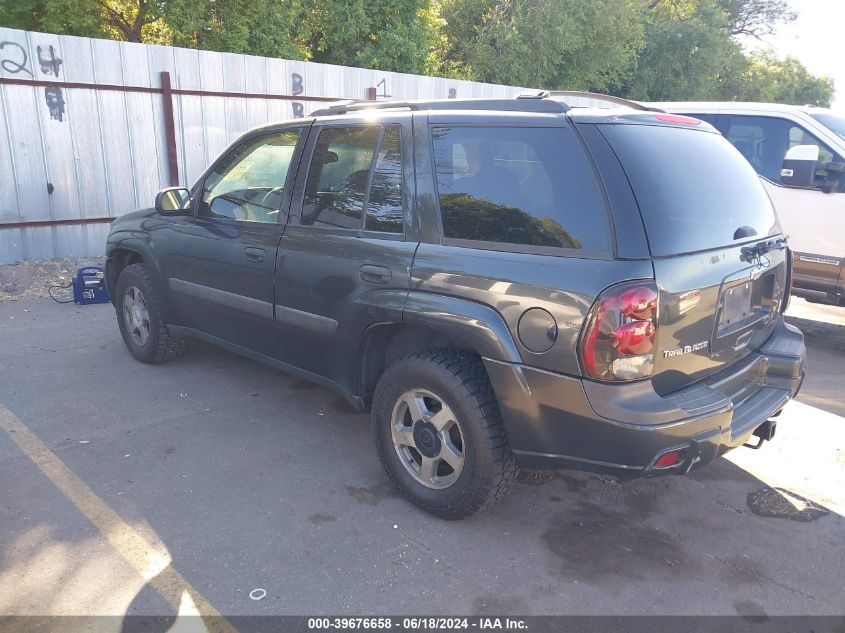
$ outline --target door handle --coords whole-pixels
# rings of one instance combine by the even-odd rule
[[[369,283],[384,284],[388,283],[392,277],[392,273],[390,269],[385,267],[373,265],[362,265],[359,269],[359,276],[361,280]]]
[[[261,263],[265,261],[265,252],[263,249],[252,247],[248,247],[244,249],[244,259],[247,261],[257,263]]]

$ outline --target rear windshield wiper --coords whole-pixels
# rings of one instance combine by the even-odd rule
[[[741,247],[741,260],[748,262],[754,262],[767,253],[773,250],[786,248],[787,244],[788,236],[777,239],[759,242],[752,246]]]

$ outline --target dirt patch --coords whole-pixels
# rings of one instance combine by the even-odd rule
[[[9,301],[49,297],[48,290],[53,285],[64,286],[69,283],[79,267],[91,265],[103,266],[104,258],[65,258],[50,260],[28,261],[6,264],[0,264],[0,301]],[[57,298],[72,298],[69,288],[68,290],[53,290]]]

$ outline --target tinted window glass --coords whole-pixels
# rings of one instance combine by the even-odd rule
[[[710,124],[715,126],[717,114],[711,113],[693,113],[683,112],[682,115],[693,117],[705,121]]]
[[[802,127],[788,120],[779,118],[736,115],[732,115],[725,136],[746,158],[758,173],[771,181],[779,183],[783,160],[788,149],[797,145],[815,145],[820,148],[819,163],[829,163],[838,160],[830,149]]]
[[[369,194],[365,226],[366,230],[396,233],[403,233],[402,180],[400,136],[400,127],[388,125],[385,129],[378,153]]]
[[[263,222],[277,222],[281,203],[284,184],[299,134],[299,130],[288,130],[249,140],[237,146],[222,159],[204,181],[201,201],[198,211],[200,216]]]
[[[434,157],[444,236],[450,238],[538,246],[605,250],[609,244],[606,210],[592,171],[580,146],[569,130],[562,128],[453,127],[433,129]]]
[[[362,127],[335,127],[325,128],[320,131],[309,169],[300,224],[337,228],[360,229],[363,225],[363,211],[365,195],[372,163],[381,128],[377,126]]]
[[[652,254],[662,256],[709,249],[735,243],[734,234],[741,227],[750,227],[759,239],[779,231],[772,206],[761,182],[747,161],[720,134],[669,127],[642,125],[599,125],[599,129],[607,138],[620,160],[632,186],[644,221]]]
[[[844,140],[845,140],[845,117],[831,114],[813,114],[809,115],[821,123],[834,133]]]

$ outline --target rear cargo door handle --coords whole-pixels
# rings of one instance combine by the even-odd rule
[[[247,261],[257,263],[261,263],[265,261],[265,252],[263,249],[252,247],[248,247],[244,249],[244,259]]]
[[[359,270],[359,277],[364,281],[369,283],[384,284],[388,283],[392,276],[391,270],[385,267],[372,265],[362,265]]]

